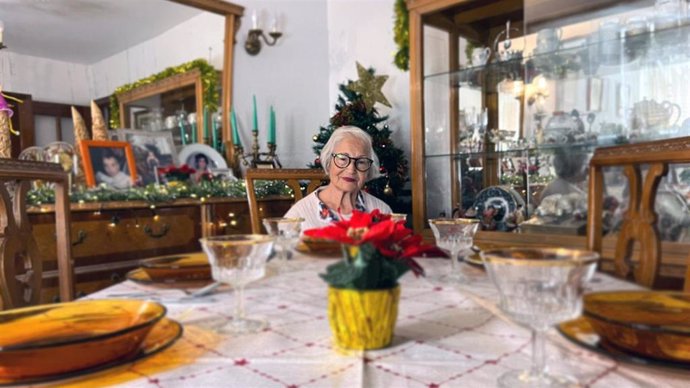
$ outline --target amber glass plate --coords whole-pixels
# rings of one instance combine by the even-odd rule
[[[690,363],[690,294],[677,292],[637,291],[624,291],[622,292],[601,292],[588,294],[584,298],[584,316],[598,335],[609,343],[630,353],[662,360]]]
[[[140,263],[142,268],[153,281],[162,282],[169,280],[211,280],[211,268],[206,254],[200,252],[190,254],[166,256],[142,260]]]
[[[170,278],[159,281],[153,280],[143,269],[139,268],[129,271],[126,275],[126,279],[133,281],[140,284],[149,285],[164,288],[173,288],[196,287],[210,283],[211,279],[205,280],[189,280]]]
[[[604,340],[596,333],[588,320],[581,316],[580,318],[560,324],[557,328],[559,332],[569,340],[577,345],[620,361],[645,365],[660,366],[687,370],[690,366],[690,361],[686,362],[680,362],[646,357],[628,352],[615,346]]]
[[[341,245],[340,243],[327,240],[310,238],[304,236],[295,249],[299,252],[310,255],[325,256],[335,256],[340,257],[342,254]]]
[[[5,311],[0,314],[0,380],[9,381],[20,379],[38,379],[59,374],[96,367],[123,358],[130,358],[139,352],[142,343],[151,330],[154,324],[164,317],[166,310],[162,305],[151,301],[121,300],[93,300],[54,304]]]
[[[70,372],[34,377],[20,377],[12,379],[0,378],[0,386],[11,386],[40,383],[77,377],[86,375],[144,359],[168,348],[182,336],[183,332],[183,328],[181,324],[171,319],[164,318],[152,326],[151,330],[142,342],[138,351],[132,355],[116,359],[109,362],[93,366],[88,368],[75,370]]]

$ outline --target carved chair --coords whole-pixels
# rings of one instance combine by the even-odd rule
[[[626,278],[632,277],[636,282],[648,287],[653,287],[659,271],[661,255],[661,243],[656,225],[657,215],[654,208],[660,180],[667,175],[669,164],[690,163],[690,137],[680,138],[601,148],[596,149],[590,163],[587,230],[587,248],[602,253],[602,219],[604,186],[603,167],[621,166],[628,181],[629,189],[629,205],[624,215],[615,246],[614,263],[616,275]],[[633,265],[631,259],[635,242],[639,242],[639,253],[637,265]],[[686,269],[684,292],[690,292],[690,264]],[[646,166],[646,175],[642,176],[641,164]]]
[[[248,169],[245,176],[246,182],[246,188],[249,201],[249,207],[252,233],[258,234],[262,232],[260,210],[257,201],[255,189],[255,181],[262,180],[277,180],[284,181],[294,191],[294,201],[297,202],[323,184],[327,177],[322,169]],[[304,194],[300,185],[300,181],[309,181]]]
[[[0,310],[15,308],[39,303],[42,280],[42,264],[43,258],[39,256],[37,246],[32,234],[32,228],[28,221],[26,200],[32,181],[37,180],[55,182],[55,207],[57,247],[57,257],[60,297],[63,302],[73,300],[73,271],[71,259],[70,218],[69,196],[68,192],[69,177],[59,164],[22,160],[0,159]]]

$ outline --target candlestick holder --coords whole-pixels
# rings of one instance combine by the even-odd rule
[[[243,147],[237,144],[234,145],[234,154],[237,161],[241,161],[244,166],[255,168],[282,168],[282,164],[280,163],[276,153],[276,143],[267,143],[268,152],[261,152],[258,139],[258,133],[257,129],[252,131],[253,140],[251,150],[251,152],[245,153]]]

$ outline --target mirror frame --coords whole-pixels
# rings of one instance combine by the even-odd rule
[[[197,123],[202,123],[202,125],[197,125],[197,138],[201,139],[200,143],[205,144],[205,139],[203,138],[204,120],[203,114],[204,110],[203,86],[199,69],[193,69],[187,72],[170,76],[166,78],[150,84],[144,85],[117,95],[119,110],[119,117],[121,126],[132,128],[132,122],[127,126],[125,105],[132,102],[182,87],[190,85],[194,85],[195,89],[195,100]]]

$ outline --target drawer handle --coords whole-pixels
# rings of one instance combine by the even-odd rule
[[[84,243],[87,237],[87,232],[83,230],[79,229],[77,233],[77,239],[70,244],[73,246],[77,246]]]
[[[170,225],[166,223],[164,223],[161,228],[159,232],[154,232],[152,228],[148,224],[144,226],[144,232],[149,236],[152,238],[162,238],[167,235],[170,229]]]

